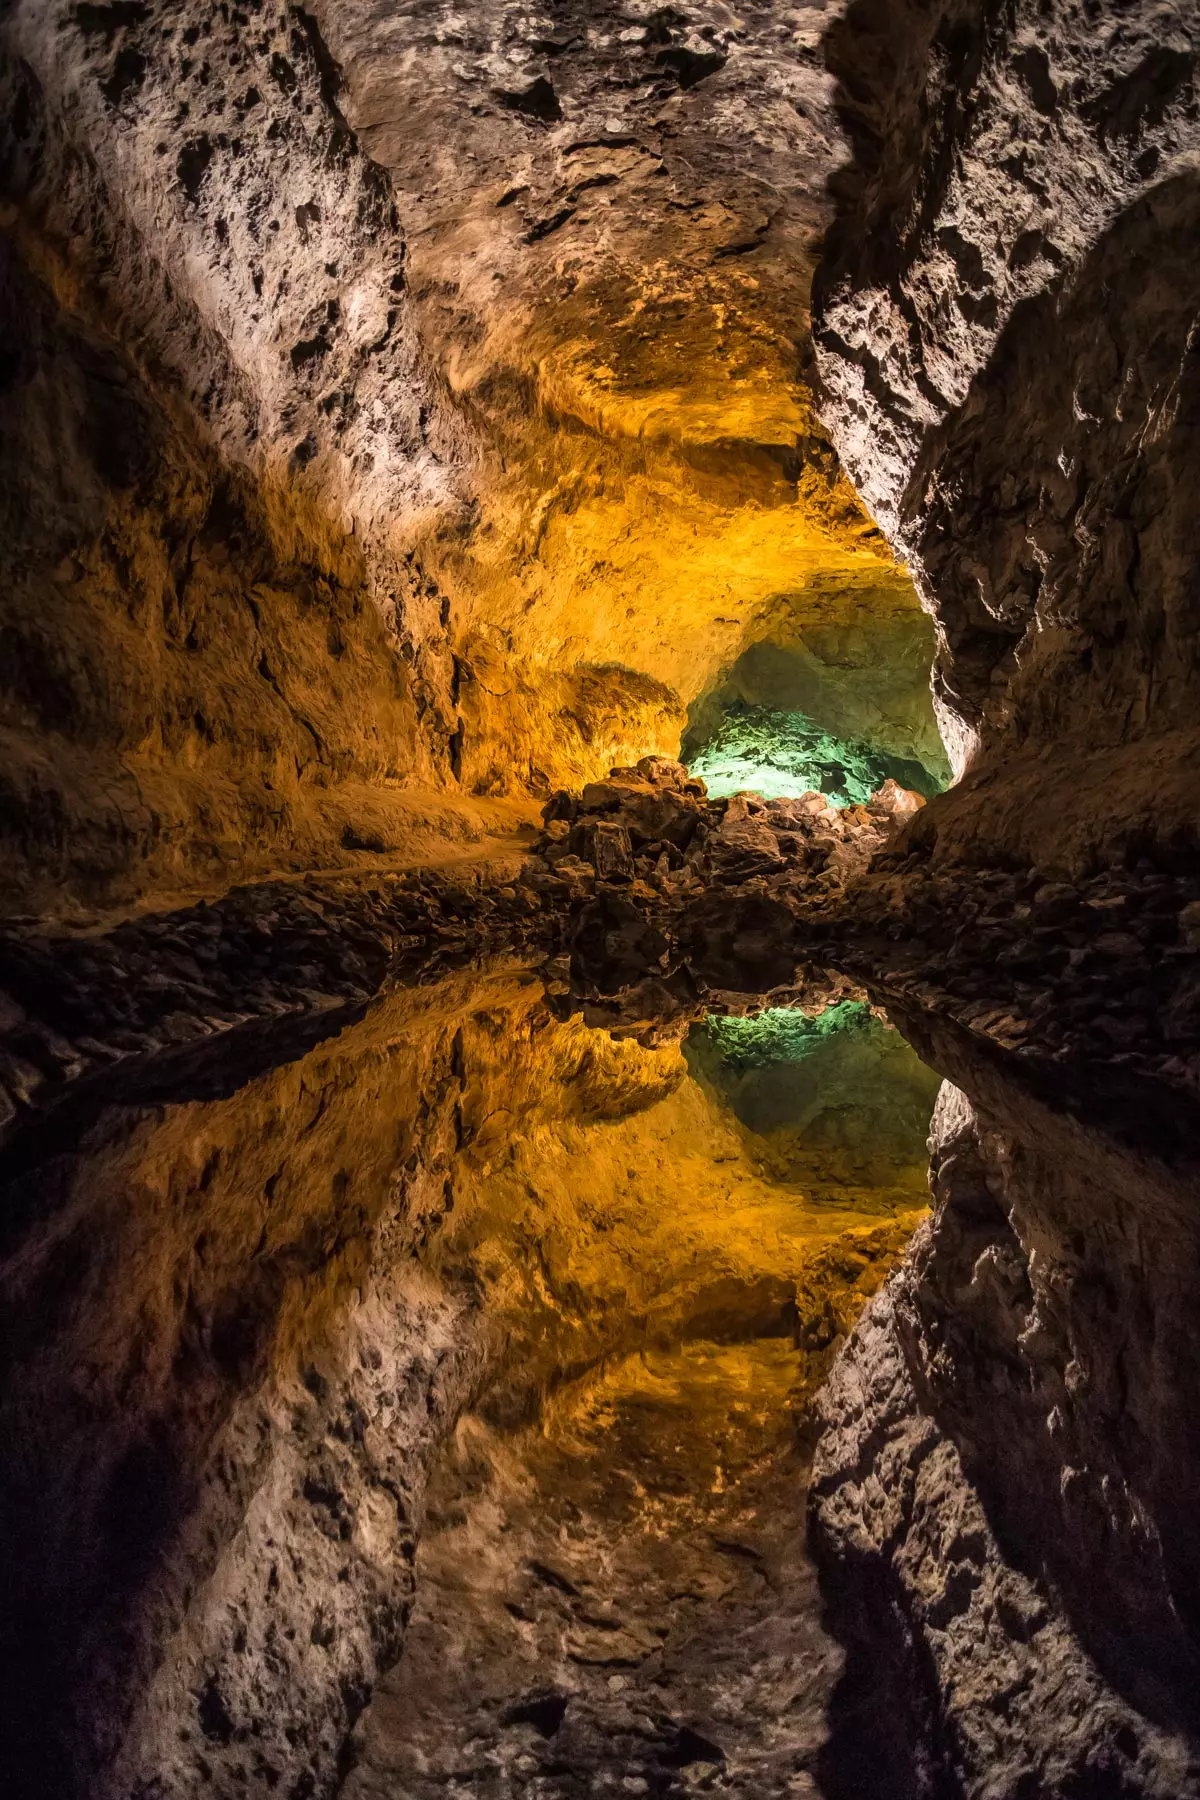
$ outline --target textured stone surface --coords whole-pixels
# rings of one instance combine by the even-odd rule
[[[840,210],[820,279],[818,343],[826,420],[861,493],[909,562],[940,630],[935,685],[960,768],[1023,758],[986,796],[986,835],[1062,853],[1064,833],[1095,846],[1154,807],[1161,835],[1189,820],[1178,767],[1190,751],[1166,735],[1189,723],[1195,570],[1188,495],[1194,488],[1194,156],[1200,134],[1195,88],[1196,22],[1186,7],[1139,4],[1110,19],[1072,4],[1012,9],[904,4],[851,11],[830,32],[829,53],[855,158],[839,176]],[[971,779],[942,817],[946,836],[976,831],[981,788]],[[1137,743],[1121,789],[1086,764],[1096,749]],[[1070,800],[1043,765],[1067,740],[1078,750]],[[1106,781],[1103,799],[1080,795]]]
[[[826,171],[839,148],[813,14],[617,15],[542,18],[500,3],[460,16],[444,9],[266,5],[189,10],[154,0],[98,6],[28,3],[8,9],[1,38],[3,247],[5,536],[4,819],[14,861],[10,905],[30,912],[121,904],[289,869],[353,865],[365,849],[418,857],[511,825],[529,799],[652,750],[675,752],[688,707],[750,643],[835,624],[848,591],[866,618],[919,617],[910,584],[863,513],[812,415],[807,379],[807,299]]]
[[[5,1132],[2,1536],[18,1549],[2,1636],[22,1795],[151,1800],[333,1791],[366,1745],[356,1784],[456,1781],[455,1732],[479,1728],[472,1774],[534,1789],[620,1775],[637,1792],[711,1785],[976,1800],[1170,1800],[1197,1792],[1195,1087],[1200,1055],[1196,862],[1196,18],[1184,5],[862,0],[845,7],[410,5],[15,1],[2,20],[0,457],[3,485],[0,831],[7,852],[0,1063]],[[801,1414],[831,1629],[851,1651],[838,1685],[799,1547],[772,1535],[785,1594],[732,1593],[746,1658],[717,1697],[704,1663],[720,1621],[700,1605],[697,1663],[650,1645],[660,1565],[626,1560],[625,1653],[666,1696],[658,1712],[583,1674],[544,1749],[521,1669],[579,1662],[573,1576],[531,1620],[494,1612],[486,1571],[542,1557],[563,1503],[598,1556],[626,1557],[599,1455],[564,1473],[548,1427],[565,1381],[603,1402],[607,1360],[709,1338],[736,1345],[795,1328],[788,1365],[828,1390]],[[910,1165],[868,1180],[852,1131],[812,1163],[687,1078],[677,1039],[701,1011],[850,1000],[881,1006],[955,1089],[938,1116],[934,1218],[855,1333],[918,1197]],[[910,654],[922,625],[908,584],[837,458],[917,577],[937,638],[936,696],[962,781],[922,809],[896,787],[841,813],[819,796],[713,801],[662,753],[740,682],[927,744]],[[410,1617],[428,1472],[465,1407],[497,1480],[451,1460],[427,1567],[444,1578],[467,1539],[481,1556],[440,1617],[432,1580],[413,1654],[430,1679],[425,1748],[362,1712]],[[449,860],[552,796],[525,864]],[[792,1651],[763,1644],[776,1619],[813,1653],[796,1718],[772,1724]],[[483,1657],[484,1691],[436,1689],[439,1632]],[[447,972],[495,950],[548,957],[539,978]],[[761,1468],[777,1534],[785,1464],[771,1450]],[[702,1533],[755,1486],[696,1502]],[[731,1692],[755,1730],[727,1747]],[[546,1482],[540,1513],[510,1458]],[[909,672],[874,684],[871,654]]]
[[[1193,1749],[1196,1645],[1188,1624],[1190,1534],[1174,1523],[1175,1495],[1188,1488],[1190,1352],[1167,1371],[1153,1345],[1172,1337],[1181,1291],[1195,1262],[1195,1233],[1177,1210],[1180,1176],[1104,1145],[1093,1129],[1065,1124],[992,1077],[981,1116],[947,1084],[933,1126],[935,1216],[851,1338],[817,1404],[823,1426],[814,1471],[813,1520],[834,1606],[848,1619],[861,1692],[875,1658],[917,1693],[924,1726],[908,1742],[909,1792],[985,1794],[1113,1792],[1177,1795],[1196,1793],[1200,1771]],[[864,1696],[856,1709],[864,1759],[883,1750],[896,1722]],[[1164,1254],[1139,1261],[1121,1239],[1153,1237]],[[1156,1473],[1157,1456],[1170,1441],[1171,1477]],[[1143,1406],[1155,1417],[1145,1435],[1137,1420]]]
[[[1196,19],[1188,7],[854,6],[831,29],[827,48],[854,157],[837,178],[838,214],[816,287],[815,327],[827,425],[862,494],[909,563],[939,633],[934,689],[963,780],[912,821],[844,904],[824,959],[864,982],[926,1059],[971,1099],[946,1105],[934,1165],[937,1214],[834,1371],[818,1459],[815,1522],[859,1669],[843,1694],[845,1733],[865,1732],[861,1772],[894,1762],[911,1794],[1181,1794],[1196,1791],[1196,1579],[1176,1497],[1189,1489],[1196,1369],[1180,1300],[1195,1265],[1191,887],[1199,825],[1194,794],[1195,390]],[[883,1704],[872,1704],[871,1662],[884,1672]]]
[[[453,6],[356,4],[322,9],[330,44],[345,70],[345,109],[368,150],[390,173],[411,238],[410,285],[422,332],[472,420],[482,424],[489,469],[479,528],[457,557],[448,544],[440,568],[475,629],[466,661],[479,667],[471,704],[488,709],[488,668],[501,655],[544,665],[560,646],[591,667],[616,662],[652,673],[690,703],[747,644],[814,619],[836,624],[847,589],[868,609],[914,611],[911,590],[862,514],[813,415],[806,370],[808,290],[820,229],[829,211],[823,180],[842,151],[820,48],[821,16],[813,7],[569,5],[545,9],[489,0],[465,13]],[[476,765],[479,778],[503,778],[483,759]]]
[[[355,1024],[277,1069],[239,1071],[227,1049],[220,1092],[137,1108],[104,1106],[16,1145],[5,1159],[1,1283],[7,1330],[0,1394],[5,1449],[0,1516],[15,1557],[0,1645],[15,1742],[5,1757],[10,1790],[21,1795],[222,1797],[237,1790],[330,1792],[379,1672],[396,1660],[413,1597],[413,1550],[422,1526],[424,1484],[445,1434],[472,1401],[491,1432],[532,1430],[548,1394],[607,1358],[696,1338],[787,1340],[803,1290],[805,1315],[823,1320],[832,1292],[852,1315],[911,1232],[918,1195],[886,1180],[874,1186],[832,1148],[797,1184],[767,1166],[766,1144],[689,1078],[677,1046],[652,1051],[550,1016],[540,980],[504,970],[462,974],[388,995]],[[852,1269],[826,1257],[838,1244]]]
[[[815,1575],[803,1545],[805,1470],[788,1414],[798,1362],[791,1344],[779,1339],[733,1346],[698,1343],[625,1361],[564,1391],[535,1432],[507,1440],[465,1417],[437,1475],[416,1572],[422,1595],[399,1663],[365,1722],[359,1762],[345,1792],[356,1800],[406,1793],[416,1800],[454,1788],[568,1798],[611,1785],[636,1793],[768,1796],[817,1794],[812,1772],[825,1731],[825,1701],[840,1668],[840,1650],[821,1630]]]

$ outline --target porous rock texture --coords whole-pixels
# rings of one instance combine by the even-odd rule
[[[10,1785],[25,1800],[176,1800],[376,1788],[412,1763],[370,1696],[403,1647],[430,1471],[441,1499],[428,1567],[467,1541],[506,1575],[504,1620],[475,1569],[443,1621],[490,1660],[486,1685],[430,1695],[428,1780],[457,1779],[437,1731],[478,1729],[480,1773],[522,1785],[590,1779],[611,1736],[638,1792],[737,1785],[958,1800],[1168,1800],[1200,1791],[1195,1167],[1200,1028],[1197,745],[1196,18],[1183,4],[860,0],[831,15],[805,6],[421,4],[13,0],[0,19],[0,456],[4,465],[0,1127],[5,1135],[2,1539],[19,1547],[3,1622],[4,1692],[17,1717]],[[801,1726],[728,1755],[691,1667],[651,1643],[659,1571],[591,1527],[607,1507],[605,1452],[564,1476],[549,1428],[567,1382],[589,1417],[638,1416],[639,1351],[681,1370],[756,1367],[773,1395],[796,1376],[800,1445],[762,1438],[764,1495],[806,1481],[828,1615],[810,1634],[811,1571],[795,1544],[755,1539],[788,1588],[779,1612],[750,1576],[730,1589],[765,1721],[793,1672],[761,1639],[777,1617],[812,1650]],[[845,811],[818,795],[711,800],[673,757],[686,719],[839,651],[852,626],[886,656],[920,627],[902,553],[937,629],[936,700],[960,781],[926,806],[894,783]],[[878,1294],[914,1218],[915,1171],[782,1150],[687,1069],[678,1040],[701,1014],[853,1001],[886,1013],[940,1076],[932,1219]],[[522,1461],[630,1582],[621,1650],[665,1695],[656,1711],[585,1673],[542,1693],[507,1668],[556,1660],[615,1620],[569,1569],[535,1608],[523,1583],[557,1527],[504,1472]],[[823,685],[849,721],[872,707],[896,747],[929,742],[906,692]],[[757,1491],[753,1472],[680,1516],[706,1540]],[[571,1717],[577,1762],[505,1735]],[[438,1661],[433,1594],[413,1638],[417,1673]]]
[[[619,663],[654,675],[687,705],[751,641],[840,614],[847,591],[918,618],[909,586],[859,507],[813,414],[808,378],[808,285],[828,204],[823,182],[841,150],[820,49],[820,19],[809,7],[583,4],[537,8],[489,0],[466,13],[450,4],[387,6],[365,2],[322,12],[329,43],[344,71],[346,115],[391,179],[411,233],[410,282],[418,318],[454,393],[501,461],[481,500],[480,529],[445,577],[477,621],[473,705],[561,645],[590,667]],[[505,683],[487,677],[499,660],[510,670]]]
[[[821,1424],[811,1501],[815,1539],[852,1654],[846,1706],[830,1755],[833,1794],[894,1758],[898,1794],[1125,1793],[1182,1796],[1198,1792],[1194,1547],[1177,1507],[1191,1483],[1190,1399],[1196,1370],[1181,1307],[1195,1267],[1194,1158],[1175,1161],[1149,1134],[1119,1147],[1088,1117],[1066,1117],[969,1052],[943,1043],[942,1061],[970,1080],[977,1107],[947,1083],[933,1123],[934,1219],[919,1232],[900,1271],[857,1326],[817,1404]]]
[[[225,1796],[235,1792],[329,1793],[354,1757],[350,1737],[380,1672],[397,1659],[413,1597],[413,1553],[438,1446],[468,1404],[493,1434],[534,1429],[544,1394],[612,1358],[694,1340],[786,1342],[800,1307],[818,1334],[832,1302],[851,1316],[877,1285],[916,1222],[911,1182],[871,1188],[827,1156],[828,1181],[780,1182],[745,1129],[687,1076],[678,1047],[650,1050],[552,1018],[539,979],[496,967],[396,990],[342,1034],[213,1098],[181,1085],[155,1106],[106,1107],[11,1154],[4,1169],[3,1531],[14,1557],[0,1643],[11,1732],[4,1752],[9,1790],[15,1794]]]
[[[750,643],[836,623],[847,591],[870,616],[922,621],[910,584],[858,504],[811,412],[806,301],[838,136],[810,13],[649,10],[641,24],[606,6],[542,16],[515,7],[229,4],[191,9],[157,0],[24,0],[6,9],[1,39],[4,371],[4,826],[12,870],[5,910],[72,913],[304,867],[360,866],[364,853],[423,856],[504,828],[558,782],[581,782],[651,749],[675,753],[687,708]]]
[[[817,345],[826,420],[859,491],[903,554],[938,624],[935,684],[945,734],[966,777],[938,817],[943,844],[983,839],[989,849],[1074,864],[1143,835],[1165,841],[1193,825],[1185,767],[1193,752],[1195,545],[1190,522],[1196,479],[1195,271],[1197,22],[1190,6],[1142,4],[1113,13],[1069,2],[1044,6],[904,4],[853,8],[830,28],[829,59],[855,158],[838,176],[840,206],[819,277]]]
[[[1195,1268],[1192,894],[1199,827],[1194,797],[1196,386],[1197,21],[1190,7],[855,6],[830,28],[829,55],[854,156],[838,177],[839,212],[818,279],[815,328],[827,423],[858,488],[907,560],[939,631],[934,689],[961,780],[911,821],[837,907],[826,960],[865,987],[956,1090],[943,1098],[934,1144],[935,1216],[848,1345],[823,1399],[812,1516],[830,1597],[854,1646],[828,1771],[832,1793],[858,1792],[887,1767],[912,1795],[1192,1794],[1197,1788],[1196,1577],[1177,1499],[1190,1489],[1197,1368],[1181,1305]]]
[[[507,1441],[467,1416],[433,1484],[417,1569],[421,1599],[410,1623],[404,1658],[364,1722],[361,1758],[345,1790],[349,1800],[379,1800],[398,1791],[425,1800],[453,1785],[485,1792],[508,1784],[557,1800],[610,1785],[616,1774],[636,1792],[685,1793],[691,1788],[761,1800],[816,1794],[812,1771],[824,1732],[824,1703],[840,1672],[840,1647],[822,1631],[815,1572],[805,1552],[801,1512],[806,1470],[788,1413],[797,1352],[785,1339],[763,1339],[747,1345],[688,1344],[623,1360],[580,1380],[556,1397],[543,1423]]]

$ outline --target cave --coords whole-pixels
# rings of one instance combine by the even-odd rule
[[[0,10],[0,1529],[0,1787],[15,1800],[544,1800],[708,1794],[775,1800],[1200,1800],[1200,802],[1200,92],[1200,17],[1189,3],[993,0],[546,0],[12,0]]]

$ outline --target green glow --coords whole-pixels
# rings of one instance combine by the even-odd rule
[[[712,797],[725,797],[747,789],[768,798],[794,796],[807,791],[819,792],[838,805],[866,802],[889,776],[928,797],[939,791],[939,782],[921,763],[888,755],[860,740],[839,739],[818,727],[804,713],[779,711],[738,702],[728,709],[714,738],[687,758],[691,773],[703,779]]]
[[[745,1070],[775,1063],[797,1062],[812,1054],[837,1033],[869,1031],[876,1024],[867,1005],[856,1002],[844,1002],[829,1007],[813,1017],[793,1008],[771,1008],[753,1017],[709,1016],[706,1022],[708,1037],[724,1064],[732,1070]]]
[[[711,1016],[690,1032],[683,1048],[691,1074],[731,1111],[772,1179],[797,1184],[811,1195],[845,1199],[857,1189],[891,1194],[890,1204],[923,1204],[926,1191],[926,1138],[939,1078],[922,1064],[902,1036],[863,1004],[844,1000],[812,1017],[795,1008],[773,1008],[752,1018]]]

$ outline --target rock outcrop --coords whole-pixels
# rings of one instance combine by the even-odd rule
[[[1195,1164],[1105,1142],[1107,1121],[1070,1120],[960,1052],[958,1074],[983,1096],[977,1111],[947,1083],[934,1121],[934,1216],[848,1341],[821,1396],[812,1504],[814,1536],[833,1610],[851,1650],[847,1704],[827,1754],[831,1794],[854,1792],[853,1777],[894,1757],[905,1772],[894,1791],[922,1795],[1125,1793],[1182,1797],[1199,1791],[1190,1533],[1178,1515],[1178,1495],[1190,1489],[1192,1362],[1178,1308],[1197,1254],[1187,1200]]]
[[[1148,834],[1163,841],[1192,827],[1188,788],[1194,661],[1195,317],[1196,24],[1187,8],[1138,6],[1094,23],[1072,4],[998,11],[981,5],[900,4],[851,9],[831,30],[828,49],[855,158],[838,176],[839,210],[819,279],[817,342],[826,420],[861,494],[908,562],[940,634],[934,681],[946,735],[966,776],[939,820],[943,842],[1073,862]]]
[[[934,690],[962,779],[909,824],[843,906],[829,960],[858,979],[962,1095],[945,1098],[934,1150],[935,1217],[844,1352],[825,1396],[814,1517],[831,1595],[859,1661],[845,1708],[915,1795],[1189,1794],[1196,1791],[1196,1580],[1176,1498],[1189,1488],[1197,1373],[1177,1287],[1195,1279],[1192,918],[1198,816],[1193,789],[1196,428],[1196,21],[1186,9],[1143,7],[1094,16],[1072,6],[916,6],[851,7],[828,38],[854,158],[838,178],[839,213],[819,277],[815,327],[827,422],[858,487],[908,563],[939,631]],[[848,1737],[830,1763],[831,1792],[856,1792]],[[873,1708],[864,1675],[872,1657],[888,1677],[885,1704]]]

